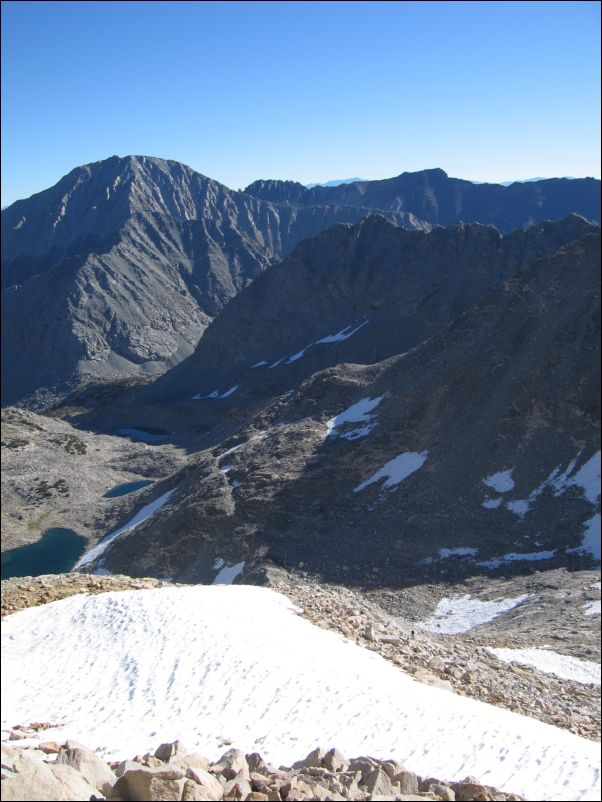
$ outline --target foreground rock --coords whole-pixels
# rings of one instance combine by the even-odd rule
[[[460,782],[443,782],[433,778],[421,778],[395,761],[361,757],[349,760],[336,749],[316,749],[291,767],[273,767],[257,753],[246,755],[240,750],[230,749],[213,765],[197,753],[188,753],[182,742],[161,744],[155,752],[135,757],[133,761],[106,764],[96,753],[82,746],[73,747],[71,741],[59,746],[56,757],[39,748],[2,745],[2,800],[108,800],[112,802],[138,802],[162,800],[246,800],[250,802],[302,800],[482,800],[521,800],[521,796],[502,793],[469,777]]]

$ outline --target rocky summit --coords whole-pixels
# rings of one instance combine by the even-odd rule
[[[123,158],[116,157],[74,169],[53,187],[2,210],[3,404],[26,400],[41,407],[83,382],[96,379],[123,379],[156,375],[191,352],[205,328],[225,303],[273,261],[287,253],[300,240],[339,222],[355,222],[367,214],[367,209],[333,203],[298,209],[267,202],[245,193],[235,192],[179,163],[140,155]],[[403,211],[384,211],[392,221],[413,227],[422,225]]]

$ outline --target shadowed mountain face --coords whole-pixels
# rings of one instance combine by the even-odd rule
[[[591,179],[544,181],[504,188],[449,179],[440,169],[404,175],[388,180],[309,189],[293,182],[255,182],[246,193],[235,192],[179,163],[148,157],[112,158],[73,170],[53,187],[2,210],[2,349],[3,403],[26,403],[42,407],[60,398],[81,382],[127,380],[159,375],[191,353],[206,328],[224,305],[268,266],[291,252],[298,242],[338,223],[354,224],[375,210],[394,224],[423,231],[462,219],[494,224],[504,231],[575,211],[599,220],[598,182]],[[334,247],[326,255],[336,263],[340,256]],[[309,300],[300,297],[309,315],[314,315]],[[289,334],[275,331],[276,342]]]
[[[510,185],[478,184],[450,177],[440,168],[412,173],[404,173],[394,178],[376,181],[359,181],[334,187],[320,186],[308,188],[299,183],[289,181],[259,180],[248,186],[245,192],[260,198],[302,207],[330,203],[362,206],[369,209],[403,211],[431,224],[446,226],[460,222],[479,222],[496,226],[503,233],[549,219],[558,220],[573,212],[600,223],[600,181],[590,178],[570,180],[566,179],[551,179]]]
[[[290,568],[299,566],[333,580],[364,586],[398,586],[429,578],[460,579],[476,575],[523,573],[551,566],[586,567],[596,555],[597,497],[599,493],[600,233],[587,235],[530,265],[444,329],[409,352],[372,365],[343,364],[314,374],[294,392],[277,397],[239,426],[230,415],[230,436],[191,457],[187,468],[172,479],[177,490],[159,516],[115,541],[104,554],[104,564],[112,571],[211,582],[218,564],[245,564],[243,577],[254,577],[270,561]],[[216,397],[198,401],[198,420],[207,405],[223,403]],[[359,340],[368,335],[368,326],[352,335]]]
[[[344,362],[374,363],[406,351],[443,328],[489,292],[535,261],[553,253],[560,247],[598,229],[575,214],[559,222],[545,223],[501,237],[496,229],[478,224],[439,228],[429,233],[404,230],[375,215],[353,226],[339,225],[300,243],[285,261],[269,268],[225,307],[203,336],[195,352],[149,388],[145,397],[156,402],[226,393],[230,387],[238,387],[224,402],[236,404],[245,397],[250,399],[287,391],[316,371]]]
[[[287,253],[298,241],[338,222],[357,222],[366,210],[332,205],[299,209],[281,207],[229,189],[177,162],[145,157],[113,158],[73,170],[53,187],[2,211],[3,365],[3,403],[18,402],[35,394],[60,395],[83,380],[95,378],[104,380],[158,374],[190,353],[207,325],[225,303],[275,259]],[[412,226],[414,220],[402,212],[391,212],[388,217],[397,223]]]

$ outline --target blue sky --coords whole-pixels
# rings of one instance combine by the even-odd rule
[[[596,2],[244,2],[10,2],[2,2],[2,206],[48,187],[75,166],[114,155],[145,154],[178,160],[236,189],[258,178],[288,178],[306,183],[353,176],[374,179],[435,166],[466,179],[498,181],[536,176],[600,176],[600,4]]]

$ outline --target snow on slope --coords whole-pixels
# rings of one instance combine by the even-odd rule
[[[326,436],[335,435],[350,440],[356,439],[366,436],[376,427],[375,415],[368,414],[379,405],[385,396],[380,396],[373,399],[368,397],[362,399],[327,421],[327,429]],[[349,423],[360,423],[361,425],[351,430],[342,433],[335,430]]]
[[[551,650],[533,648],[521,649],[499,648],[489,648],[488,650],[502,661],[509,663],[513,662],[532,667],[542,672],[554,675],[563,678],[586,684],[594,684],[599,685],[601,681],[601,668],[600,664],[579,659],[571,656],[563,655]]]
[[[394,487],[420,468],[426,460],[428,455],[428,451],[419,452],[404,452],[388,462],[368,479],[363,482],[353,490],[354,494],[383,479],[387,480],[383,483],[383,487],[388,488]]]
[[[491,601],[481,601],[473,598],[468,594],[454,599],[446,598],[441,599],[432,615],[428,618],[417,623],[420,628],[428,631],[447,634],[457,634],[469,631],[475,627],[493,620],[504,612],[511,610],[526,600],[529,594],[524,594],[512,599],[499,599]]]
[[[126,531],[132,530],[151,516],[167,502],[171,495],[175,492],[174,488],[148,504],[142,507],[136,515],[131,520],[114,532],[106,536],[94,547],[83,555],[78,561],[74,567],[76,569],[95,560],[105,551],[109,544]]]
[[[318,745],[336,746],[349,756],[367,755],[397,759],[419,774],[451,780],[473,775],[482,782],[538,800],[599,800],[599,745],[553,726],[418,682],[379,656],[297,616],[289,600],[271,590],[248,586],[195,586],[75,596],[11,615],[3,622],[3,727],[38,720],[60,722],[61,728],[44,732],[44,739],[72,737],[121,759],[156,748],[159,742],[180,738],[213,761],[222,753],[224,736],[246,752],[261,751],[271,762],[289,764]]]

